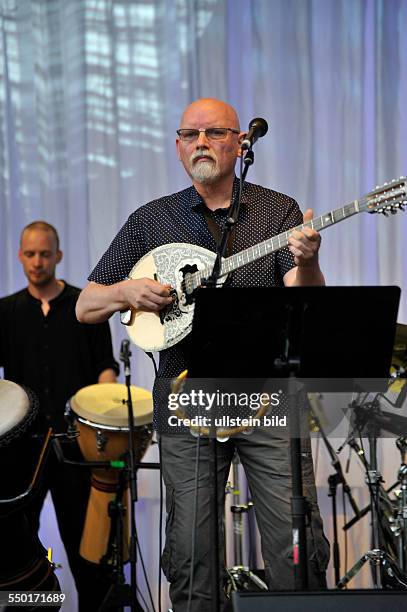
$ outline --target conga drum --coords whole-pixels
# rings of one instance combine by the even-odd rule
[[[27,447],[30,442],[30,436],[32,425],[38,413],[38,400],[32,392],[11,381],[0,379],[0,500],[5,500],[21,495],[28,487],[34,475],[35,460],[39,458],[35,456],[24,459],[27,455]],[[7,514],[21,507],[26,499],[12,503],[0,503],[0,515]],[[32,445],[32,451],[34,456],[34,445]]]
[[[59,583],[54,571],[54,565],[47,559],[44,549],[39,541],[37,533],[33,530],[23,509],[32,497],[23,495],[33,480],[40,457],[39,448],[31,441],[33,424],[38,412],[38,400],[32,391],[7,380],[0,380],[0,556],[0,591],[60,591]],[[27,606],[30,610],[35,608],[29,605],[30,600],[27,596]],[[16,501],[9,501],[16,497]],[[61,601],[55,598],[55,602]]]
[[[126,385],[115,383],[107,383],[87,386],[77,392],[70,401],[69,410],[79,432],[78,443],[86,462],[119,460],[128,449],[128,423],[127,390]],[[99,563],[107,550],[110,535],[111,521],[109,514],[109,503],[115,499],[119,486],[120,472],[116,469],[108,469],[92,468],[91,487],[84,527],[80,547],[80,555],[90,562]],[[152,418],[153,410],[152,395],[149,391],[131,385],[131,392],[135,427],[134,436],[135,461],[140,462],[152,439]],[[125,511],[123,525],[123,558],[127,561],[129,552],[129,524],[128,513]],[[127,483],[123,501],[125,508],[129,503],[129,491]]]

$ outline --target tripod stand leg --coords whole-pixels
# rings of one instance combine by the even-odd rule
[[[340,589],[344,588],[349,582],[360,570],[369,558],[369,554],[367,553],[361,557],[353,567],[349,570],[345,576],[340,579],[336,585]]]

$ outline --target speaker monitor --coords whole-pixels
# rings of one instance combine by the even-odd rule
[[[390,612],[405,612],[407,608],[407,591],[390,591],[366,589],[343,590],[280,592],[252,593],[236,592],[232,593],[233,608],[234,612],[345,612],[382,612],[386,610]]]

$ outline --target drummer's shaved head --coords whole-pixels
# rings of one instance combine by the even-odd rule
[[[21,233],[20,240],[20,248],[23,240],[24,233],[33,230],[39,230],[48,232],[54,235],[55,242],[57,252],[60,244],[58,232],[54,226],[42,220],[38,220],[31,223],[24,227]]]

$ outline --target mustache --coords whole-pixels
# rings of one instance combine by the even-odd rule
[[[196,160],[203,157],[208,158],[212,160],[216,163],[217,159],[215,155],[206,151],[202,150],[199,150],[192,154],[190,158],[190,162],[192,163]]]

